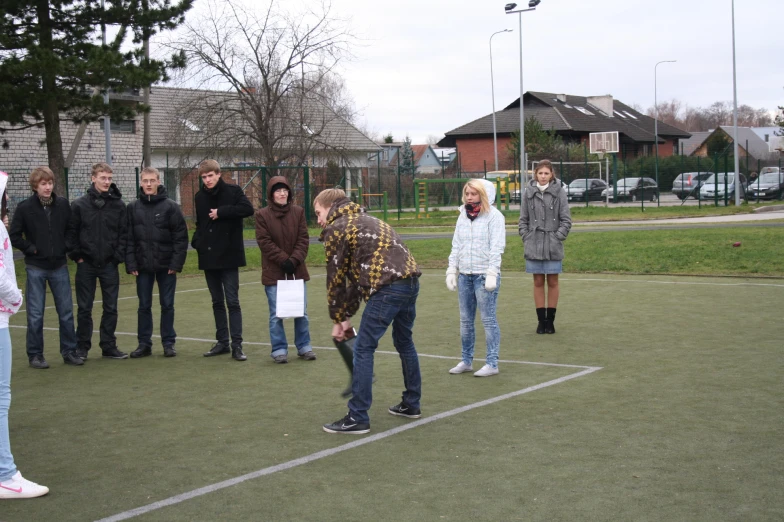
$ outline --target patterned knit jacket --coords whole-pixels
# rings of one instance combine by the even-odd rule
[[[339,323],[353,316],[359,308],[361,298],[366,301],[379,288],[396,280],[421,276],[414,258],[398,234],[386,223],[365,213],[364,209],[346,198],[334,202],[327,215],[327,224],[319,238],[324,243],[327,266],[327,295],[330,316],[334,323]]]

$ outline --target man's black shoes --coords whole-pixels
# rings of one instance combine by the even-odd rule
[[[393,415],[406,417],[409,418],[421,418],[421,410],[418,408],[413,408],[408,405],[404,402],[402,402],[397,405],[388,408],[388,412]]]
[[[150,346],[146,346],[140,345],[137,349],[133,351],[130,355],[131,358],[139,358],[153,355],[152,354],[152,349]]]
[[[74,351],[66,352],[63,356],[64,364],[69,365],[80,366],[84,364],[84,362]]]
[[[370,430],[369,423],[360,423],[353,419],[349,413],[346,416],[333,423],[324,425],[323,430],[328,433],[367,434]]]
[[[229,346],[221,343],[216,343],[209,351],[203,354],[204,357],[210,357],[225,354],[232,352]]]
[[[166,345],[163,347],[164,351],[164,357],[175,357],[176,355],[176,351],[173,345]]]
[[[115,347],[108,348],[110,349],[103,350],[102,355],[104,358],[119,359],[124,359],[128,358],[128,354],[125,353],[119,350]]]
[[[238,361],[243,361],[247,360],[247,356],[244,354],[241,346],[235,346],[231,348],[232,358]]]
[[[37,369],[48,369],[49,365],[43,356],[44,355],[34,355],[29,361],[30,367]]]

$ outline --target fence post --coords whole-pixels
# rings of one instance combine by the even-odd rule
[[[383,211],[384,221],[388,223],[388,198],[387,191],[383,191]]]
[[[67,168],[64,168],[64,173],[65,197],[67,201],[70,201],[69,194],[69,168],[65,167]]]
[[[398,217],[398,222],[401,217],[402,208],[401,191],[401,174],[400,167],[398,164],[397,169],[397,195]]]
[[[135,195],[138,195],[139,193],[140,188],[139,169],[138,167],[135,167],[136,188],[136,192]],[[133,198],[130,199],[133,200]]]
[[[698,177],[697,185],[697,190],[698,208],[702,209],[701,208],[701,181],[699,178],[699,174]],[[697,156],[697,170],[698,174],[701,173],[700,162],[700,156]]]
[[[310,176],[309,167],[305,164],[303,171],[304,195],[304,202],[305,210],[306,222],[310,222],[311,218],[311,213]],[[266,194],[266,189],[264,193]]]
[[[264,208],[267,206],[267,199],[266,195],[267,193],[267,168],[263,165],[260,170],[261,170],[261,176],[262,194],[263,194],[261,207]]]

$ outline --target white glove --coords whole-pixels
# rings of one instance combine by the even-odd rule
[[[456,291],[457,287],[457,269],[454,267],[448,267],[446,274],[446,285],[449,291]]]
[[[489,269],[486,273],[485,286],[485,290],[489,292],[495,291],[497,287],[497,272],[493,269]]]

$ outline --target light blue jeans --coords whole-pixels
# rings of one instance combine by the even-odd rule
[[[485,333],[487,350],[486,363],[493,368],[497,368],[501,336],[496,314],[497,300],[501,282],[500,273],[497,277],[497,288],[491,292],[485,291],[485,274],[479,274],[469,275],[460,273],[458,280],[458,286],[460,317],[460,329],[462,345],[462,360],[466,365],[471,365],[473,360],[475,343],[475,321],[477,306],[479,309]]]
[[[267,297],[269,308],[269,321],[270,341],[272,346],[271,357],[275,357],[279,355],[287,355],[288,349],[288,344],[284,327],[283,320],[276,316],[277,290],[277,285],[265,285],[265,292]],[[312,350],[311,341],[309,331],[309,320],[307,314],[307,291],[305,286],[305,316],[298,318],[294,318],[295,338],[295,344],[298,354],[303,354]]]
[[[10,479],[17,471],[11,451],[8,424],[8,414],[11,398],[10,382],[11,378],[11,342],[9,328],[0,328],[0,481],[4,481]]]

